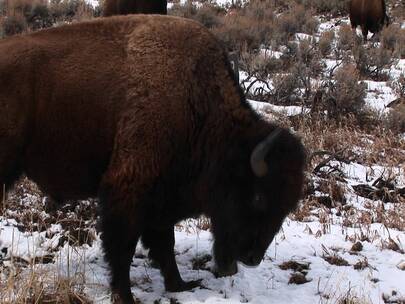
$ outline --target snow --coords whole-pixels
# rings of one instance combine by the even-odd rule
[[[210,232],[188,233],[176,230],[176,244],[177,260],[181,274],[185,280],[202,279],[202,284],[205,288],[179,293],[169,293],[165,292],[162,278],[158,270],[151,267],[145,259],[135,257],[131,268],[131,280],[136,283],[132,288],[133,295],[148,304],[161,298],[162,303],[168,303],[172,297],[183,303],[238,303],[242,302],[257,303],[318,303],[323,295],[343,295],[349,290],[358,295],[364,295],[373,303],[378,303],[382,292],[391,293],[393,289],[401,295],[405,295],[405,273],[396,266],[404,260],[404,255],[391,250],[381,249],[379,244],[389,236],[405,244],[405,233],[386,228],[380,224],[373,224],[369,230],[381,237],[370,243],[363,242],[364,250],[356,255],[348,253],[352,243],[346,240],[348,236],[361,235],[361,228],[345,228],[337,224],[330,225],[326,234],[318,234],[325,228],[318,222],[305,223],[287,220],[275,240],[270,246],[262,263],[256,269],[239,265],[239,272],[231,277],[217,278],[208,270],[191,270],[191,260],[195,257],[211,253],[212,239]],[[44,267],[66,276],[70,273],[82,272],[86,274],[86,293],[97,299],[97,303],[109,303],[108,273],[107,266],[102,259],[101,244],[99,240],[91,247],[85,246],[74,251],[67,244],[59,253],[58,262]],[[33,250],[37,253],[42,252],[40,234],[26,235],[0,221],[2,246],[12,248],[14,256],[18,251],[25,254]],[[291,271],[281,270],[277,265],[290,260],[309,263],[309,270],[307,276],[310,282],[302,285],[288,284]],[[321,257],[326,254],[325,248],[331,248],[327,254],[332,254],[333,250],[349,262],[350,266],[332,266]],[[369,261],[370,269],[354,270],[352,265],[365,258]],[[145,252],[139,245],[136,253]],[[377,283],[370,280],[374,278],[378,279]]]
[[[95,8],[99,6],[100,4],[99,0],[85,0],[86,3],[92,6],[94,7],[92,8]]]
[[[295,40],[299,42],[299,41],[306,40],[311,41],[313,39],[318,42],[319,38],[312,35],[307,34],[303,33],[296,33],[295,36]]]
[[[286,115],[287,116],[293,116],[298,115],[304,113],[308,113],[310,109],[300,106],[280,106],[265,102],[261,102],[252,100],[248,100],[253,109],[260,113],[263,112],[267,114],[265,115],[268,115],[268,111],[270,112],[274,112]]]
[[[376,110],[380,112],[384,112],[386,110],[386,106],[391,102],[397,98],[397,97],[391,88],[388,86],[386,82],[379,82],[368,80],[363,81],[367,86],[367,94],[365,100],[367,105]]]
[[[321,222],[316,216],[310,221],[298,221],[288,218],[268,249],[262,262],[258,267],[252,268],[238,264],[239,272],[231,277],[217,278],[208,270],[192,270],[192,259],[211,254],[213,240],[210,232],[198,229],[193,219],[182,223],[176,228],[175,236],[176,240],[175,251],[180,272],[184,280],[202,280],[202,288],[180,293],[169,293],[164,290],[163,279],[158,270],[152,267],[146,257],[147,253],[139,243],[131,267],[132,291],[135,297],[146,303],[170,303],[171,299],[176,299],[181,303],[250,303],[305,304],[322,303],[328,299],[336,300],[350,292],[368,303],[381,303],[382,294],[389,296],[391,300],[405,298],[405,271],[400,269],[405,260],[403,253],[388,249],[382,245],[390,239],[395,240],[403,251],[405,242],[405,232],[389,228],[379,223],[365,224],[357,223],[352,227],[343,226],[343,217],[336,216],[334,210],[326,222]],[[108,279],[108,268],[104,260],[99,235],[91,246],[72,247],[67,244],[57,251],[55,263],[33,266],[50,276],[74,277],[84,273],[85,293],[97,303],[110,303]],[[52,238],[47,238],[47,232],[20,232],[15,221],[0,217],[0,265],[11,266],[11,257],[21,257],[28,262],[35,256],[39,257],[53,251],[62,231],[60,225],[54,225],[48,230],[54,233]],[[369,200],[358,196],[353,192],[351,186],[361,183],[370,184],[382,175],[391,173],[398,177],[398,186],[405,186],[404,167],[387,168],[379,165],[367,166],[355,162],[349,163],[332,162],[331,165],[337,165],[343,173],[348,186],[346,196],[348,204],[365,211],[364,204]],[[280,269],[279,265],[290,260],[310,264],[306,277],[310,282],[300,285],[288,283],[293,271]],[[266,112],[266,108],[287,111],[290,116],[304,109],[280,107],[249,100],[250,104],[260,113]],[[323,257],[336,255],[343,258],[350,264],[347,266],[330,265]],[[350,252],[354,241],[360,240],[362,235],[366,235],[369,241],[362,241],[363,249],[359,252]],[[361,261],[367,261],[369,266],[362,270],[354,270],[354,265]],[[214,261],[207,262],[204,269],[212,269]],[[27,205],[30,196],[21,202]]]
[[[400,78],[398,77],[402,74],[405,75],[405,59],[401,59],[393,66],[392,66],[389,72],[391,77],[395,79]]]

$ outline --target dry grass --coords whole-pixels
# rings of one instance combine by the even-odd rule
[[[337,122],[315,115],[305,115],[307,116],[296,117],[292,119],[291,123],[295,130],[302,136],[304,144],[311,153],[315,151],[329,151],[335,153],[340,152],[344,159],[358,162],[369,166],[377,164],[392,168],[405,163],[405,141],[401,139],[401,136],[393,133],[380,125],[375,125],[373,128],[364,130],[358,124],[358,120],[354,117],[349,115],[341,121]],[[316,163],[311,163],[310,168],[314,167]]]
[[[56,24],[75,21],[81,21],[89,19],[99,14],[99,11],[94,9],[94,8],[83,0],[50,1],[44,0],[4,0],[0,4],[2,9],[2,13],[0,19],[0,32],[1,36],[10,36],[21,33],[28,32],[50,27]]]
[[[83,289],[85,285],[84,279],[79,275],[69,278],[57,275],[53,272],[45,270],[33,265],[29,270],[24,270],[18,267],[13,267],[6,276],[6,278],[2,278],[0,285],[0,304],[16,304],[39,303],[78,304],[82,304],[93,303],[86,296]]]
[[[31,253],[34,257],[30,259],[24,258],[19,256],[18,252],[9,252],[7,259],[0,260],[0,304],[23,303],[39,303],[82,304],[93,303],[86,296],[84,291],[86,284],[86,270],[85,259],[82,257],[75,257],[75,259],[79,258],[79,264],[73,266],[73,256],[68,252],[74,250],[73,247],[68,247],[66,257],[61,252],[54,256],[52,254],[39,258],[35,252],[36,249],[34,245]],[[66,264],[68,269],[62,269],[61,264]],[[9,248],[16,248],[12,246]]]

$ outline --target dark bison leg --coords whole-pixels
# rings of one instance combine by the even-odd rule
[[[1,125],[0,127],[0,203],[1,203],[6,194],[7,191],[20,176],[22,172],[21,163],[21,150],[14,142],[14,140],[6,135],[2,134]]]
[[[363,35],[364,42],[367,42],[368,28],[366,26],[362,25],[361,27],[362,31],[362,35]]]
[[[103,244],[105,258],[110,267],[111,273],[111,279],[112,299],[113,303],[120,303],[131,304],[135,303],[130,289],[130,266],[139,236],[140,221],[138,221],[139,215],[134,205],[134,198],[129,196],[130,193],[122,193],[113,186],[109,185],[100,187],[101,226],[101,237]]]
[[[188,290],[200,286],[200,280],[196,281],[185,282],[181,277],[178,268],[175,258],[174,249],[175,240],[173,227],[164,227],[166,228],[158,227],[149,227],[143,232],[141,240],[144,246],[149,249],[149,258],[158,265],[164,278],[165,290],[172,292],[176,292]]]

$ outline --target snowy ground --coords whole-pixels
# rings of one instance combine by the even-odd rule
[[[361,219],[374,213],[373,206],[382,203],[356,195],[353,187],[359,184],[370,185],[384,173],[394,175],[397,187],[405,187],[404,163],[390,170],[381,166],[367,167],[355,162],[349,164],[334,162],[331,166],[338,166],[343,174],[346,203],[344,207],[312,209],[309,214],[299,220],[287,219],[278,235],[269,248],[263,262],[256,268],[250,268],[240,265],[238,274],[225,278],[215,278],[210,270],[213,265],[211,254],[212,239],[209,231],[198,229],[195,221],[184,222],[177,227],[175,252],[180,271],[185,280],[202,279],[203,288],[181,293],[167,293],[164,289],[163,280],[158,271],[150,265],[143,248],[139,245],[131,268],[132,292],[143,303],[173,303],[174,299],[181,303],[267,303],[290,304],[335,303],[349,295],[367,303],[405,303],[405,254],[405,231],[389,228],[383,224]],[[59,240],[64,234],[61,225],[54,225],[41,232],[21,232],[16,221],[0,217],[0,268],[4,275],[22,263],[29,265],[22,269],[28,274],[33,271],[45,273],[44,277],[69,277],[80,281],[86,294],[97,303],[109,303],[108,270],[102,256],[101,243],[97,235],[93,244],[74,247],[67,243],[58,249]],[[52,264],[32,264],[34,258],[43,257],[50,253],[54,255]],[[396,209],[399,205],[385,202],[385,210]],[[32,197],[24,196],[21,203],[27,205]],[[352,249],[355,242],[361,242],[362,248]],[[259,103],[251,101],[258,111],[262,110]],[[198,260],[203,260],[199,267],[192,269]],[[283,110],[294,116],[294,109]],[[324,195],[317,190],[315,197]],[[351,220],[351,225],[344,224]]]
[[[239,264],[239,273],[232,277],[216,279],[209,270],[212,266],[212,261],[203,264],[202,269],[192,270],[193,261],[197,259],[211,254],[212,238],[208,231],[198,230],[192,222],[185,222],[176,233],[176,245],[177,261],[183,278],[187,280],[202,279],[204,288],[182,293],[168,293],[164,291],[163,281],[158,270],[150,266],[143,249],[139,246],[131,268],[132,290],[135,296],[145,303],[151,303],[156,300],[166,303],[175,298],[181,303],[309,303],[334,303],[338,298],[350,293],[371,303],[383,303],[382,294],[387,294],[392,301],[396,298],[405,300],[405,271],[400,269],[405,261],[404,249],[405,239],[405,232],[387,228],[377,223],[368,225],[360,223],[351,228],[342,225],[344,218],[336,215],[336,209],[332,209],[326,221],[319,218],[321,210],[314,212],[314,217],[302,221],[286,220],[279,234],[269,248],[263,261],[258,268],[249,268]],[[91,245],[74,248],[66,244],[57,254],[53,264],[33,266],[53,274],[72,276],[78,273],[85,273],[86,293],[94,298],[97,303],[109,303],[107,267],[102,258],[99,238]],[[16,227],[15,221],[0,219],[0,252],[8,251],[0,260],[4,259],[3,266],[11,266],[11,256],[20,258],[26,261],[46,255],[59,242],[61,227],[52,225],[52,238],[47,237],[49,231],[29,233],[22,233]],[[362,209],[368,200],[358,196],[351,190],[351,186],[361,183],[372,184],[365,179],[374,180],[382,173],[376,168],[371,169],[355,163],[348,165],[340,164],[347,177],[347,205]],[[282,270],[279,266],[288,261],[293,261],[303,264],[301,270]],[[290,283],[291,277],[301,272],[308,282],[301,284]],[[333,265],[325,259],[344,258],[344,265]],[[360,240],[363,246],[362,250],[358,251],[351,250],[354,243]],[[396,251],[387,248],[390,238],[398,245]]]

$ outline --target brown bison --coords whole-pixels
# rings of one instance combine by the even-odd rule
[[[387,16],[385,1],[383,0],[351,0],[349,9],[350,19],[351,25],[353,30],[360,25],[361,27],[363,36],[365,41],[367,40],[367,35],[369,31],[375,34],[381,30],[384,25],[388,25],[389,21],[388,14]]]
[[[167,0],[105,0],[103,10],[103,16],[121,15],[132,14],[162,14],[167,15]]]
[[[237,260],[251,266],[259,264],[287,214],[296,207],[302,188],[305,153],[299,140],[287,130],[265,121],[251,109],[234,78],[225,50],[209,31],[197,23],[176,17],[144,15],[99,18],[93,21],[58,27],[0,41],[0,183],[10,188],[23,171],[55,200],[75,199],[98,196],[100,200],[102,240],[106,259],[111,269],[111,288],[116,302],[133,303],[130,287],[129,268],[139,238],[149,251],[149,257],[160,267],[167,291],[181,291],[197,287],[199,282],[184,282],[179,273],[174,254],[174,225],[182,219],[204,214],[211,218],[217,275],[224,276],[237,273]]]

